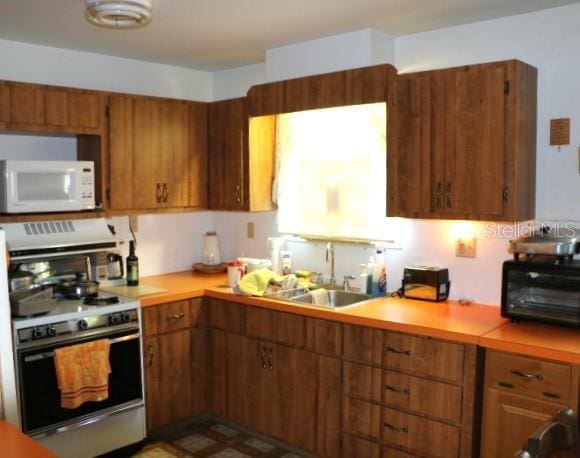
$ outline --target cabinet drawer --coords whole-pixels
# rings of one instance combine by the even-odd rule
[[[244,326],[246,335],[257,338],[270,341],[286,344],[297,347],[303,347],[305,342],[305,318],[301,316],[291,314],[253,307],[247,307],[245,310],[245,322]]]
[[[376,329],[353,325],[345,325],[343,327],[343,357],[348,360],[371,364],[380,365],[382,357],[382,339],[383,331]]]
[[[381,437],[381,407],[371,403],[343,396],[343,431],[350,433],[365,436],[379,440]]]
[[[341,353],[342,339],[342,329],[340,323],[311,318],[307,318],[306,321],[306,347],[310,350],[316,353],[334,356],[339,356]]]
[[[499,389],[513,390],[519,392],[547,399],[566,401],[572,397],[572,370],[570,366],[565,364],[493,351],[488,351],[486,362],[486,379],[488,384]]]
[[[161,305],[157,307],[158,313],[158,329],[159,333],[163,333],[175,330],[188,328],[191,324],[190,307],[189,301],[180,301]]]
[[[368,366],[347,362],[344,366],[344,392],[349,395],[389,406],[408,410],[436,418],[457,423],[461,422],[462,402],[462,388],[457,386],[407,375],[391,371],[382,370]]]
[[[368,458],[381,458],[381,448],[378,443],[363,439],[346,433],[343,437],[343,458],[359,458],[363,457]],[[392,455],[386,454],[389,458]]]
[[[383,367],[409,373],[434,377],[456,383],[461,383],[463,379],[463,369],[464,349],[463,345],[438,340],[426,337],[421,337],[391,332],[385,332],[383,336]]]
[[[418,453],[427,455],[431,457],[452,458],[458,455],[460,435],[460,430],[456,427],[404,413],[391,409],[383,408],[381,422],[382,438],[385,443],[396,445],[403,447]]]
[[[211,325],[216,328],[235,333],[240,333],[242,329],[242,311],[241,306],[237,304],[216,299],[211,299],[209,303]]]

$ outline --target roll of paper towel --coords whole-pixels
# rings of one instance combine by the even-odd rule
[[[272,270],[278,274],[282,274],[282,265],[281,250],[284,250],[286,245],[286,240],[282,237],[268,237],[268,249],[270,257],[272,264]]]

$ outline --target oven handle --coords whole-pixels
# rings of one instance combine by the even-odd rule
[[[37,361],[54,357],[54,351],[45,352],[25,357],[24,360],[25,363]],[[131,334],[111,339],[109,339],[111,345],[117,343],[133,340],[139,339],[141,335],[140,333]]]

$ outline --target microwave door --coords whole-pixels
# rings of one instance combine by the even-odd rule
[[[77,184],[74,169],[56,170],[35,171],[21,170],[13,172],[12,183],[13,183],[12,196],[11,200],[14,206],[14,210],[21,212],[65,211],[78,209],[75,200]]]

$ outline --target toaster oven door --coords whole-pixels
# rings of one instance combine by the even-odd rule
[[[573,327],[580,327],[580,270],[561,268],[557,266],[545,266],[534,268],[535,266],[523,263],[508,266],[504,265],[502,292],[502,315],[514,319],[523,319],[560,324]]]

